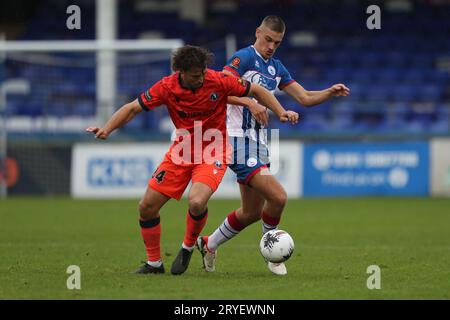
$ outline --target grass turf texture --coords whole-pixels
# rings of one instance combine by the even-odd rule
[[[161,212],[162,232],[162,252],[167,274],[159,275],[137,275],[131,274],[146,257],[138,226],[137,201],[84,201],[59,198],[14,198],[0,201],[0,299],[450,299],[450,199],[380,198],[289,200],[280,228],[287,230],[293,236],[296,246],[293,256],[287,263],[288,275],[283,277],[271,275],[259,254],[261,223],[256,223],[219,249],[215,274],[202,271],[200,252],[194,252],[188,272],[180,276],[170,275],[170,266],[178,251],[184,234],[186,207],[186,201],[170,201]],[[203,233],[208,235],[222,222],[225,216],[239,205],[238,201],[214,200],[209,203],[209,219]],[[66,286],[67,275],[66,270],[69,265],[78,265],[81,269],[81,290],[68,290]],[[381,269],[381,290],[369,290],[366,286],[368,265],[378,264]]]

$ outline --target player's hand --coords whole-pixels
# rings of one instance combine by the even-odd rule
[[[257,122],[266,127],[268,126],[269,119],[269,115],[266,107],[263,106],[256,102],[249,105],[248,108],[251,113],[256,120]]]
[[[105,129],[94,126],[91,126],[86,129],[87,132],[90,132],[94,134],[96,139],[101,139],[106,140],[109,135],[109,131],[108,133]]]
[[[291,111],[286,111],[280,115],[280,121],[282,122],[286,122],[288,121],[292,123],[293,124],[297,124],[299,119],[299,115],[297,112]]]
[[[344,97],[349,95],[350,93],[350,89],[343,84],[336,84],[329,88],[331,94],[335,97],[344,96]]]

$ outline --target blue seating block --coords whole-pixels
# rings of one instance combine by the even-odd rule
[[[238,9],[232,12],[222,13],[211,10],[204,25],[181,19],[177,12],[139,12],[126,1],[120,1],[118,33],[121,38],[137,38],[143,31],[158,30],[166,37],[182,38],[186,43],[206,46],[216,54],[216,61],[212,68],[220,70],[226,61],[223,37],[230,32],[236,34],[239,49],[254,42],[254,31],[262,16],[269,14],[281,14],[285,19],[288,32],[309,31],[317,36],[318,42],[312,46],[293,47],[286,38],[278,50],[276,57],[281,59],[293,77],[308,90],[322,90],[336,83],[345,83],[351,90],[350,97],[335,99],[325,105],[305,110],[301,127],[282,125],[287,130],[344,130],[353,129],[372,132],[386,128],[416,132],[442,132],[449,129],[449,109],[444,103],[449,99],[450,73],[437,70],[437,60],[450,52],[450,21],[447,10],[434,10],[431,6],[420,3],[415,4],[415,12],[383,12],[383,32],[367,30],[355,16],[365,14],[365,4],[356,2],[329,3],[325,6],[315,2],[294,2],[289,6],[273,6],[270,1],[258,3],[238,2]],[[84,63],[91,61],[92,67],[52,65],[9,59],[5,65],[8,78],[23,78],[29,80],[32,90],[27,96],[8,96],[7,115],[31,115],[49,114],[59,116],[75,115],[88,116],[95,114],[96,103],[95,56],[76,53],[57,53],[57,57],[71,61],[81,57]],[[61,22],[52,18],[51,11],[44,8],[51,6],[63,14],[70,0],[53,1],[43,0],[36,13],[18,39],[93,39],[95,35],[95,2],[88,0],[78,0],[83,6],[83,29],[73,33],[57,27]],[[120,101],[133,98],[171,72],[168,60],[133,64],[137,57],[150,58],[150,54],[120,53],[117,89]],[[168,114],[161,107],[161,111],[146,113],[129,123],[126,130],[159,130],[159,121]],[[420,112],[413,107],[418,103],[436,106],[433,112]],[[295,105],[294,101],[288,96],[279,96],[284,106]],[[235,19],[238,13],[242,19]]]

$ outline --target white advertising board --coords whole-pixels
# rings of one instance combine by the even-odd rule
[[[442,138],[435,138],[431,140],[431,196],[450,196],[450,139]]]
[[[118,143],[116,144],[78,144],[74,146],[72,154],[71,183],[71,195],[76,198],[140,198],[146,190],[149,178],[162,160],[170,145],[169,143],[136,143],[130,144]],[[289,197],[299,197],[302,193],[302,144],[295,142],[281,142],[279,148],[271,149],[271,170],[285,188]],[[236,178],[232,170],[228,169],[224,178],[213,198],[233,198],[238,199],[240,195]]]
[[[71,182],[71,195],[76,198],[139,198],[144,194],[150,177],[163,158],[169,147],[170,143],[140,143],[126,144],[118,143],[116,144],[78,144],[74,146],[72,153]]]

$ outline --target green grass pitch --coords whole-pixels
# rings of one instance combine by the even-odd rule
[[[162,233],[162,252],[167,274],[145,276],[131,274],[146,258],[138,224],[137,200],[114,200],[78,201],[65,198],[12,198],[0,202],[0,299],[322,299],[450,299],[450,199],[400,198],[308,199],[289,201],[280,226],[291,234],[296,244],[294,254],[287,263],[288,275],[283,277],[272,275],[264,264],[259,252],[261,229],[260,222],[251,226],[231,241],[220,247],[215,274],[202,271],[200,253],[194,252],[189,269],[183,276],[170,275],[170,266],[180,246],[184,232],[187,201],[170,201],[161,211]],[[223,200],[212,200],[209,205],[209,219],[204,232],[210,234],[227,215],[239,205],[239,201]],[[66,271],[69,265],[78,265],[81,269],[81,290],[68,290],[65,284],[69,275]],[[378,265],[381,269],[381,289],[369,290],[366,285],[368,265]]]

